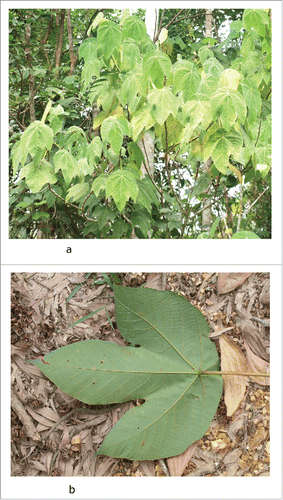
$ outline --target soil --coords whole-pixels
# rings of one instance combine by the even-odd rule
[[[232,341],[242,353],[252,371],[268,372],[269,360],[269,327],[270,307],[269,290],[270,278],[268,273],[122,273],[118,274],[70,273],[14,273],[11,280],[11,333],[12,353],[11,370],[12,392],[11,429],[11,475],[16,476],[169,476],[266,476],[270,474],[269,435],[270,392],[267,378],[246,378],[246,390],[232,415],[227,416],[228,388],[222,397],[216,414],[207,433],[180,456],[162,460],[138,462],[94,455],[108,432],[130,407],[143,402],[137,401],[124,403],[116,406],[93,406],[84,404],[65,394],[44,376],[37,367],[30,364],[26,360],[42,357],[57,348],[82,340],[99,339],[125,345],[125,341],[117,329],[113,296],[111,285],[114,279],[124,286],[138,287],[142,285],[153,288],[170,290],[182,295],[203,313],[210,326],[210,336],[223,359],[226,354],[220,351],[219,339],[221,335]]]

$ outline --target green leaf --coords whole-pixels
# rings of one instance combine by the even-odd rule
[[[101,157],[102,149],[102,142],[100,138],[101,137],[94,137],[91,142],[88,146],[87,151],[87,158],[89,163],[92,164],[94,163],[96,158],[100,158]]]
[[[32,215],[32,219],[36,221],[39,220],[46,220],[50,218],[50,214],[49,214],[45,212],[36,212]]]
[[[245,102],[241,94],[226,87],[224,88],[219,88],[211,97],[211,108],[215,118],[219,117],[223,127],[228,131],[235,122],[238,117],[241,123],[245,122],[246,113],[246,107]]]
[[[82,90],[84,90],[89,86],[91,81],[93,77],[97,77],[97,79],[100,75],[100,63],[98,59],[94,60],[90,60],[85,63],[82,71],[81,78],[82,86]]]
[[[135,142],[138,138],[141,132],[145,131],[145,132],[149,129],[154,125],[154,120],[148,108],[144,108],[136,113],[133,117],[131,122],[133,129],[133,139]]]
[[[136,72],[133,74],[128,76],[124,81],[122,85],[121,96],[121,101],[124,107],[127,103],[132,112],[134,111],[136,106],[138,102],[137,95],[139,94],[145,96],[147,87],[144,75],[140,72]]]
[[[203,67],[206,74],[209,75],[213,76],[213,77],[218,79],[223,71],[224,69],[220,62],[215,58],[209,58],[204,62]]]
[[[212,120],[211,108],[210,103],[210,99],[205,95],[200,94],[196,94],[193,99],[185,103],[182,110],[182,114],[183,122],[187,123],[189,119],[189,125],[192,130],[197,127],[201,123],[206,129]]]
[[[116,219],[113,225],[113,229],[112,227],[113,233],[113,237],[116,239],[118,239],[122,237],[125,232],[126,234],[129,228],[129,223],[128,225],[125,221],[118,219]]]
[[[124,208],[126,204],[130,197],[135,201],[138,194],[138,187],[136,178],[130,171],[126,170],[118,170],[113,173],[107,178],[106,189],[106,197],[112,196],[119,211],[121,212]]]
[[[87,158],[82,158],[77,161],[78,168],[78,175],[83,175],[83,176],[87,175],[91,175],[93,173],[94,169],[92,165],[88,163],[88,162]]]
[[[96,196],[99,196],[101,190],[106,190],[106,185],[108,177],[108,175],[106,174],[101,174],[93,181],[92,188],[93,191]]]
[[[212,341],[208,338],[209,328],[204,316],[183,297],[173,293],[141,288],[126,288],[114,285],[116,321],[121,333],[131,346],[122,347],[112,342],[93,340],[80,342],[60,348],[44,357],[44,364],[40,359],[31,361],[64,392],[88,404],[107,404],[127,401],[140,398],[145,399],[145,403],[130,409],[109,433],[97,453],[115,457],[122,457],[132,460],[151,460],[178,455],[203,436],[215,415],[222,391],[222,376],[201,374],[205,371],[218,369],[219,363],[217,351]]]
[[[39,164],[34,164],[34,161],[28,164],[23,167],[20,174],[20,178],[26,178],[26,183],[32,192],[35,193],[39,192],[42,187],[47,183],[54,184],[56,183],[58,179],[54,174],[54,171],[52,166],[49,162],[44,159],[42,159]]]
[[[197,66],[193,63],[189,61],[185,61],[175,66],[173,77],[174,92],[177,93],[181,91],[183,92],[183,96],[185,101],[192,97],[196,93],[200,83],[201,79]]]
[[[123,39],[130,38],[138,42],[142,42],[145,39],[146,35],[146,27],[144,22],[136,16],[133,15],[126,18],[123,24]]]
[[[145,211],[134,211],[131,216],[131,221],[133,225],[133,227],[138,227],[142,233],[145,237],[148,237],[148,233],[150,229],[151,224],[149,219],[148,216]]]
[[[77,161],[72,155],[69,151],[63,149],[58,151],[57,152],[54,156],[54,160],[55,172],[57,172],[60,168],[61,170],[64,178],[67,184],[70,184],[73,177],[77,175],[79,170]]]
[[[134,41],[132,40],[126,40],[123,42],[122,49],[122,56],[121,69],[124,71],[129,71],[133,69],[136,65],[140,63],[140,52],[138,47]]]
[[[96,208],[92,215],[92,216],[96,218],[98,223],[99,229],[100,231],[110,219],[111,222],[112,221],[115,219],[115,214],[110,208],[106,207],[99,207],[97,208]]]
[[[175,117],[178,110],[178,100],[177,98],[168,87],[164,87],[161,89],[155,89],[150,92],[148,96],[148,100],[151,106],[151,114],[156,121],[161,125],[165,122],[171,112]]]
[[[97,56],[97,41],[94,37],[89,37],[81,43],[79,50],[79,58],[84,58],[85,62],[89,61],[96,60]]]
[[[192,196],[197,196],[203,193],[208,188],[211,183],[212,179],[210,175],[207,172],[200,175],[195,184],[192,192]]]
[[[216,230],[218,226],[221,219],[219,218],[221,217],[217,217],[213,223],[209,232],[209,238],[213,238]]]
[[[164,76],[169,77],[171,70],[171,62],[168,56],[165,54],[156,50],[152,51],[145,55],[142,66],[142,71],[146,78],[151,78],[155,86],[163,86]]]
[[[269,25],[270,21],[267,12],[263,9],[245,9],[243,16],[243,20],[245,27],[249,30],[253,28],[256,32],[258,34],[264,36],[266,32],[265,25]]]
[[[254,232],[250,231],[240,231],[234,234],[233,233],[232,239],[260,239]]]
[[[33,156],[37,155],[39,151],[43,154],[46,149],[51,150],[53,142],[53,130],[48,126],[42,122],[35,120],[27,127],[22,136],[20,141],[22,150],[23,150]]]
[[[131,160],[135,162],[138,168],[140,168],[143,162],[145,161],[143,153],[139,146],[134,142],[130,142],[127,147],[129,155],[131,159]]]
[[[242,136],[236,132],[224,133],[223,129],[219,129],[206,140],[204,147],[204,162],[211,156],[213,160],[214,164],[219,171],[225,174],[229,165],[229,157],[233,152],[238,150],[242,146],[243,142]]]
[[[98,47],[100,48],[101,52],[105,58],[105,59],[109,59],[113,53],[116,48],[118,48],[121,43],[122,39],[122,34],[120,28],[113,21],[103,20],[99,26],[97,34]]]
[[[119,117],[113,116],[115,117],[110,117],[105,120],[104,121],[101,127],[101,133],[103,141],[108,141],[110,144],[115,154],[119,154],[123,141],[124,135],[131,135],[130,125],[128,121],[123,117]]]
[[[146,209],[150,214],[151,212],[151,205],[152,203],[159,207],[159,201],[156,190],[151,181],[149,177],[146,175],[143,179],[137,180],[138,190],[138,195],[136,201],[141,205],[146,208]]]
[[[255,119],[260,115],[262,102],[260,93],[257,87],[254,82],[250,79],[245,79],[242,84],[243,93],[244,95],[246,104],[248,108],[248,118],[250,123],[254,123]]]
[[[73,199],[73,201],[78,201],[82,198],[83,198],[89,193],[90,189],[89,184],[87,183],[81,182],[69,188],[66,198],[66,201]]]

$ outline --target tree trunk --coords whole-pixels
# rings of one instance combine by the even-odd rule
[[[73,39],[71,22],[70,9],[66,9],[67,15],[67,28],[69,45],[70,59],[70,69],[68,74],[69,76],[73,74],[78,55],[79,54],[75,55],[74,50],[73,43]]]
[[[57,68],[59,68],[61,63],[62,48],[63,44],[64,24],[65,13],[65,9],[63,9],[61,10],[60,21],[59,34],[58,38],[58,42],[56,47],[55,66]]]
[[[211,214],[210,199],[206,199],[205,201],[204,199],[204,205],[202,215],[202,230],[206,232],[210,231],[211,225]],[[205,36],[207,37],[211,37],[212,33],[212,24],[213,20],[212,13],[212,9],[206,9],[206,13]],[[210,172],[211,162],[211,158],[209,158],[204,164],[204,169],[203,167],[204,172]]]
[[[30,44],[31,28],[31,24],[29,21],[26,26],[25,39],[25,52],[27,61],[27,65],[29,68],[29,109],[31,122],[35,121],[35,116],[34,95],[35,94],[34,87],[34,77],[31,70],[32,68],[32,63],[31,48]],[[30,14],[27,14],[27,19],[30,18]]]

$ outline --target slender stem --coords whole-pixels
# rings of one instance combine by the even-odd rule
[[[204,371],[200,373],[202,374],[200,375],[212,375],[231,376],[248,376],[253,377],[257,376],[270,378],[270,374],[264,373],[259,373],[241,372],[242,373],[236,372],[232,372],[212,371]]]

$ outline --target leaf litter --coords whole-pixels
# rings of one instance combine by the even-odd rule
[[[128,404],[137,405],[137,401],[121,404],[116,410],[107,407],[97,408],[102,412],[97,416],[92,413],[95,408],[79,402],[65,394],[44,378],[37,368],[26,363],[25,359],[40,357],[62,346],[82,340],[97,338],[126,345],[116,327],[112,291],[108,285],[94,284],[93,274],[88,277],[80,273],[37,273],[18,273],[12,275],[12,345],[13,349],[12,366],[14,370],[13,389],[24,405],[42,439],[40,444],[27,436],[27,431],[16,412],[12,411],[12,475],[39,476],[89,475],[134,476],[150,475],[161,476],[165,474],[158,461],[148,461],[138,462],[106,457],[92,457],[95,452]],[[165,461],[171,475],[243,475],[269,475],[269,388],[254,381],[249,383],[242,403],[231,417],[227,417],[227,410],[222,398],[213,422],[203,438],[197,442],[196,450],[204,450],[216,466],[210,470],[200,467],[207,465],[203,456],[196,458],[204,464],[195,464],[189,449],[180,466],[180,457],[173,457]],[[269,319],[269,305],[268,296],[269,274],[253,273],[236,289],[218,297],[217,286],[219,276],[215,273],[173,273],[169,274],[149,273],[118,274],[123,286],[147,286],[151,288],[172,290],[184,296],[204,314],[213,332],[233,328],[225,333],[232,339],[249,359],[255,356],[251,343],[244,340],[241,315]],[[43,430],[40,418],[50,416],[49,410],[57,412],[59,418],[66,416],[66,420],[54,428],[46,440],[47,427]],[[267,357],[269,353],[269,328],[252,321],[255,333],[259,334]],[[71,328],[69,326],[80,318],[105,305],[115,330],[110,326],[105,309],[84,322]],[[76,435],[80,436],[81,442],[79,449],[72,449],[72,437]],[[224,458],[233,452],[240,455],[232,465]],[[66,305],[66,300],[77,285],[82,285],[72,299]],[[95,279],[103,280],[103,275],[95,275]],[[28,408],[33,409],[35,418],[28,412]],[[215,343],[219,350],[219,341],[216,336]],[[258,369],[267,370],[265,365]],[[95,418],[101,419],[95,425]],[[72,413],[76,409],[85,410]],[[257,439],[251,439],[255,434]]]

